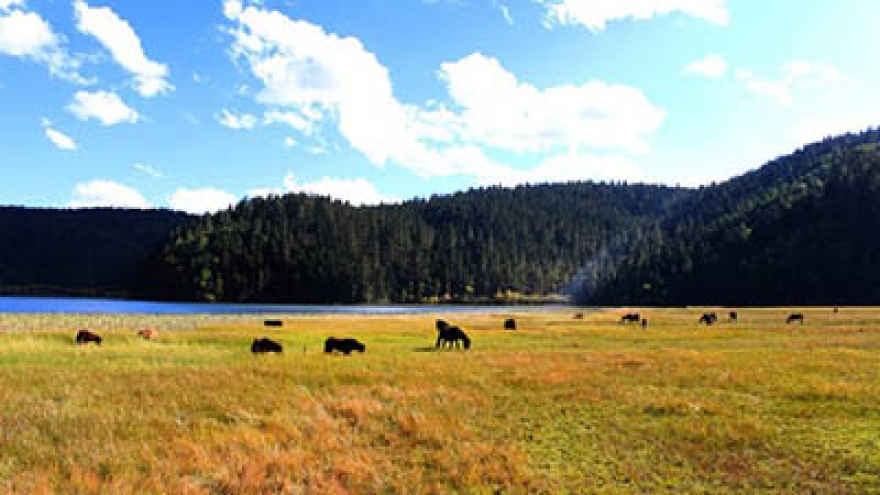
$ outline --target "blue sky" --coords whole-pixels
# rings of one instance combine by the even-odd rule
[[[767,3],[750,0],[207,0],[0,0],[0,204],[83,207],[94,206],[169,207],[193,212],[214,211],[244,197],[298,191],[329,195],[361,204],[428,196],[481,185],[578,180],[621,180],[696,185],[736,175],[824,136],[880,124],[880,55],[880,9],[875,0],[775,0]]]

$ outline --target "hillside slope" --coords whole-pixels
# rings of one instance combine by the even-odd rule
[[[163,245],[171,231],[189,221],[189,215],[163,210],[87,209],[81,210],[35,209],[15,207],[0,207],[0,293],[48,295],[66,294],[102,296],[140,296],[142,285],[141,270],[148,257]]]
[[[651,226],[643,241],[627,245],[609,266],[580,281],[578,301],[591,304],[644,304],[667,305],[706,304],[752,305],[827,304],[880,304],[880,266],[876,262],[880,246],[880,133],[872,131],[823,141],[772,162],[758,170],[716,186],[702,188],[673,207],[667,217]]]
[[[638,231],[635,227],[656,216],[689,191],[658,186],[585,184],[527,186],[512,189],[488,188],[400,204],[358,208],[330,199],[295,195],[245,201],[232,210],[209,216],[176,233],[173,239],[154,260],[150,273],[156,274],[155,286],[173,290],[171,298],[204,300],[330,303],[510,300],[514,293],[540,296],[559,293],[578,270],[582,260],[590,256],[611,237]]]

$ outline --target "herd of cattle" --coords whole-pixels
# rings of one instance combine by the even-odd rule
[[[470,349],[471,340],[468,336],[460,327],[451,325],[444,320],[438,319],[436,323],[437,337],[435,348],[439,349],[443,348]],[[330,354],[338,352],[347,355],[357,352],[362,353],[366,352],[366,346],[356,339],[328,337],[324,343],[324,352]],[[255,354],[283,353],[283,344],[266,337],[254,339],[251,345],[251,352]],[[79,330],[75,338],[76,343],[82,345],[93,343],[100,346],[104,340],[101,336],[88,330]],[[146,340],[152,340],[158,338],[158,332],[154,329],[142,329],[137,332],[138,336]],[[283,327],[283,320],[264,320],[264,327]],[[504,330],[516,330],[516,320],[511,318],[504,321]]]
[[[648,328],[648,319],[643,317],[638,313],[628,313],[621,316],[619,321],[621,324],[630,323],[640,323],[642,327]],[[720,320],[716,312],[703,313],[698,320],[698,324],[711,326]],[[786,319],[786,324],[790,324],[796,322],[803,324],[805,320],[804,314],[800,313],[791,313]],[[731,310],[728,314],[728,321],[733,322],[738,321],[738,312]],[[582,315],[575,315],[576,319],[582,318]],[[834,312],[838,313],[839,309],[835,307]]]
[[[468,350],[471,346],[471,339],[460,327],[452,325],[439,318],[435,323],[437,334],[435,349],[461,349]],[[362,353],[366,352],[366,346],[356,339],[328,337],[324,343],[324,352],[330,354],[338,352],[347,355],[357,352]],[[283,344],[266,337],[262,337],[254,340],[251,345],[251,352],[255,354],[283,353]],[[88,330],[80,330],[75,337],[76,343],[81,345],[93,343],[97,345],[101,344],[103,340],[101,336]],[[638,313],[626,313],[619,320],[620,324],[636,323],[647,329],[649,322],[647,318]],[[709,312],[701,315],[697,323],[703,325],[710,326],[718,322],[719,318],[716,312]],[[138,336],[149,341],[158,338],[158,332],[154,329],[142,329],[137,332]],[[804,313],[791,313],[786,319],[786,325],[796,322],[803,324],[805,320]],[[503,321],[503,329],[508,330],[517,330],[517,321],[511,317]],[[264,327],[283,327],[283,320],[264,320]],[[727,316],[730,322],[738,322],[738,312],[730,311]],[[572,318],[580,320],[584,319],[584,313],[576,313]],[[839,311],[836,307],[834,313]]]

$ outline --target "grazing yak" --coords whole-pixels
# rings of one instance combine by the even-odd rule
[[[142,329],[137,332],[138,336],[146,340],[155,340],[158,336],[158,331],[151,328]]]
[[[583,320],[584,318],[584,314],[582,313],[575,313],[577,314],[573,315],[573,319],[579,320]]]
[[[332,337],[330,337],[325,340],[324,348],[324,352],[329,354],[337,351],[349,356],[354,351],[362,353],[366,351],[366,346],[357,340],[352,338],[347,338],[339,339]]]
[[[80,330],[77,334],[75,340],[77,344],[84,345],[90,343],[94,343],[97,345],[101,345],[103,339],[98,335],[87,330]]]
[[[439,332],[436,348],[446,347],[453,348],[459,348],[462,346],[467,351],[471,345],[471,340],[458,326],[448,326]]]
[[[700,317],[699,322],[701,324],[705,324],[709,326],[713,325],[718,319],[717,314],[713,312],[714,313],[705,313]]]
[[[264,326],[267,327],[283,327],[283,322],[284,321],[275,319],[273,320],[264,320]]]
[[[517,324],[515,319],[511,318],[504,320],[504,324],[503,326],[505,330],[516,330],[517,328]]]
[[[644,329],[647,329],[649,324],[649,322],[647,318],[643,318],[641,321],[641,324]]]
[[[641,316],[637,313],[630,313],[623,315],[620,319],[620,323],[639,323],[641,320]]]
[[[251,352],[255,354],[270,353],[283,353],[283,348],[281,344],[265,337],[263,338],[255,339],[252,344],[251,348]]]
[[[797,321],[801,324],[803,324],[805,319],[804,315],[800,313],[793,313],[788,316],[786,320],[786,324],[790,324],[796,321]]]
[[[729,313],[729,317],[730,321],[738,321],[738,314],[736,311],[732,311],[730,312]]]

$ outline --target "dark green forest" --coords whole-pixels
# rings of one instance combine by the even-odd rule
[[[395,205],[356,208],[342,202],[296,194],[243,202],[233,209],[205,217],[175,232],[166,247],[154,258],[149,272],[157,277],[148,285],[162,288],[163,296],[183,300],[293,302],[398,302],[511,300],[521,296],[540,297],[559,294],[587,258],[603,246],[607,239],[638,232],[638,226],[658,215],[687,191],[659,186],[584,183],[580,184],[481,189]]]
[[[208,301],[332,303],[497,302],[536,302],[569,295],[577,303],[597,305],[676,305],[699,304],[756,305],[829,304],[880,304],[880,272],[875,261],[880,253],[880,132],[874,130],[825,140],[779,158],[750,173],[698,189],[616,183],[578,183],[486,188],[389,205],[358,207],[330,199],[296,194],[247,200],[228,210],[198,218],[166,211],[0,209],[0,291],[6,293],[75,294]]]
[[[577,301],[593,304],[681,305],[694,304],[765,305],[880,304],[880,134],[877,130],[825,140],[776,160],[755,171],[715,186],[700,188],[670,209],[662,220],[645,227],[648,235],[618,247],[619,251],[599,261],[588,262],[578,282]]]
[[[191,220],[189,215],[163,210],[90,209],[86,210],[34,209],[15,207],[0,207],[0,293],[26,295],[76,295],[130,297],[139,295],[143,281],[142,268],[147,259],[163,246],[172,230]]]

